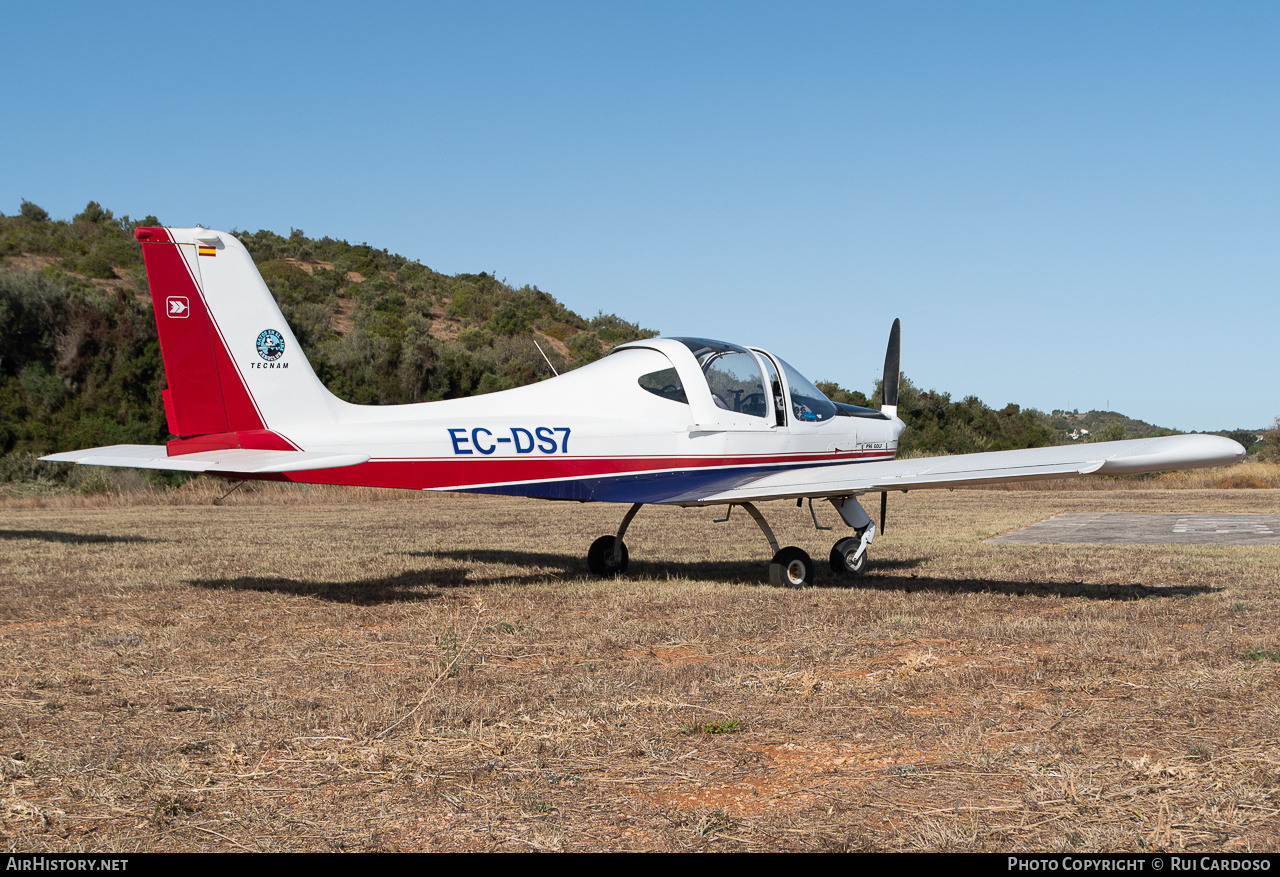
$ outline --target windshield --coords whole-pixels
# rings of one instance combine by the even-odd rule
[[[823,422],[837,415],[837,408],[823,393],[798,371],[780,358],[775,357],[785,373],[791,396],[792,410],[796,419],[803,422]]]

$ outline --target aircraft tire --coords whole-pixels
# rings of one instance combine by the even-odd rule
[[[613,550],[616,537],[610,535],[600,537],[592,543],[588,552],[587,559],[588,567],[591,574],[598,576],[610,576],[624,574],[629,564],[628,549],[623,541],[619,560],[616,566],[613,559]]]
[[[770,577],[772,584],[778,587],[799,588],[812,586],[814,582],[815,566],[808,554],[798,547],[791,546],[782,549],[775,554],[770,565]]]
[[[853,559],[861,540],[857,537],[845,537],[836,542],[831,551],[829,559],[832,572],[840,576],[853,576],[860,575],[866,568],[869,553],[865,552],[855,563]]]

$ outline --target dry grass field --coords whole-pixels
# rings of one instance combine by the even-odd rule
[[[835,587],[824,558],[837,533],[815,533],[805,511],[783,502],[764,506],[783,544],[799,544],[820,560],[819,588],[791,592],[768,586],[766,545],[744,512],[715,525],[719,511],[644,508],[628,532],[632,568],[619,580],[589,580],[583,556],[592,538],[613,531],[625,507],[456,496],[278,488],[238,491],[216,506],[217,485],[139,499],[41,498],[0,502],[0,830],[8,851],[833,850],[1280,850],[1280,547],[989,545],[982,540],[1066,511],[1278,512],[1280,490],[934,491],[891,496],[887,533],[873,545],[873,573],[851,588]]]

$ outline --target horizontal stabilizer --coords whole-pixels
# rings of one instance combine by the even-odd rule
[[[771,473],[734,489],[710,495],[687,497],[687,501],[714,503],[767,500],[804,496],[815,497],[844,495],[876,491],[943,488],[1092,475],[1123,475],[1234,464],[1244,457],[1244,447],[1229,439],[1213,435],[1181,435],[1155,438],[864,463],[855,463]]]
[[[340,454],[321,452],[256,450],[239,448],[205,451],[169,457],[165,446],[129,445],[116,445],[50,455],[39,459],[50,462],[63,462],[90,465],[177,471],[236,474],[269,474],[335,468],[358,465],[369,461],[370,456],[362,454]]]

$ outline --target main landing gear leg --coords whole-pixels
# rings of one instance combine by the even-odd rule
[[[815,567],[809,555],[802,549],[792,546],[779,549],[776,537],[764,517],[752,503],[739,503],[753,518],[769,543],[770,550],[774,552],[770,565],[770,581],[777,587],[801,588],[814,585]]]
[[[620,575],[626,571],[630,559],[623,538],[631,522],[642,506],[642,503],[635,503],[626,513],[615,536],[603,536],[594,541],[590,547],[587,557],[589,571],[594,575],[602,576],[609,575]]]

